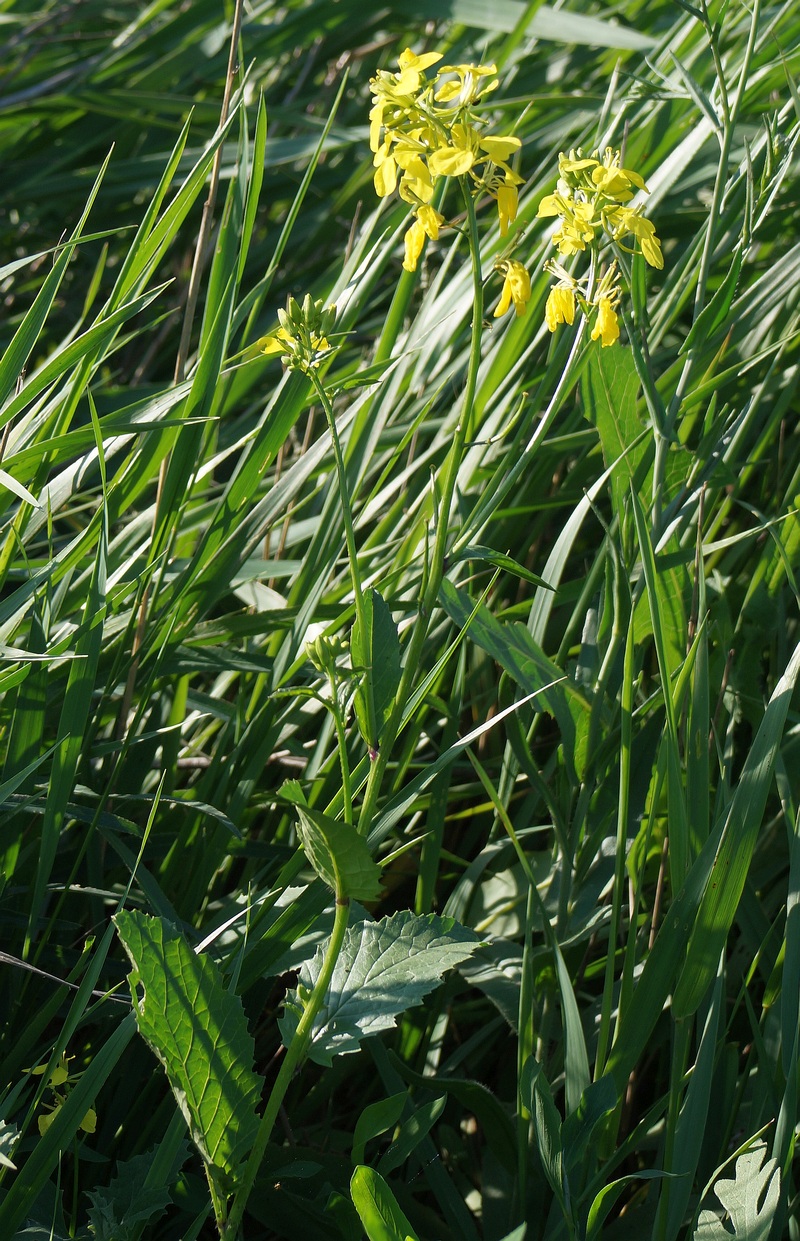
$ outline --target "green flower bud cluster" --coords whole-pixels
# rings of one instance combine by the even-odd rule
[[[303,652],[318,672],[329,673],[335,666],[338,658],[346,654],[349,648],[347,642],[335,635],[331,636],[321,634],[314,639],[306,643]]]
[[[307,371],[312,367],[318,366],[323,356],[332,350],[327,337],[334,327],[336,315],[336,305],[325,307],[322,299],[315,300],[307,292],[301,305],[292,295],[288,299],[286,309],[278,309],[279,330],[260,339],[257,346],[264,355],[280,354],[284,365],[292,369]]]

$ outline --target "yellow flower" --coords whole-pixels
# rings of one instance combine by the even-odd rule
[[[434,208],[427,204],[422,204],[415,213],[415,219],[404,236],[405,254],[403,265],[405,270],[412,272],[416,270],[417,263],[423,248],[426,235],[433,240],[438,240],[439,230],[445,222],[445,218]]]
[[[554,332],[560,323],[573,324],[575,312],[575,295],[572,287],[557,285],[551,289],[547,299],[545,310],[545,318],[549,331]]]
[[[459,123],[452,126],[451,133],[451,145],[444,143],[430,154],[428,162],[430,170],[435,176],[459,176],[469,171],[478,156],[481,143],[477,131],[470,125]]]
[[[418,208],[416,215],[423,227],[427,236],[433,240],[437,240],[439,236],[439,230],[445,223],[445,217],[430,205],[425,204]]]
[[[591,181],[598,190],[606,196],[615,198],[620,202],[627,202],[633,195],[633,188],[648,192],[643,178],[637,172],[623,168],[619,164],[620,152],[606,147],[602,164],[598,162],[591,172]]]
[[[497,79],[481,85],[481,78],[490,77],[497,72],[496,64],[484,65],[462,64],[453,66],[442,66],[438,73],[442,74],[455,73],[458,80],[444,83],[437,89],[435,97],[438,103],[456,102],[457,107],[464,107],[473,103],[482,95],[496,88],[499,84]]]
[[[432,65],[438,63],[443,57],[443,53],[432,52],[419,55],[415,54],[411,49],[406,48],[401,54],[397,61],[402,72],[411,69],[421,72]]]
[[[664,265],[660,242],[655,233],[655,227],[652,222],[629,207],[620,206],[605,213],[607,226],[612,233],[614,240],[618,241],[628,233],[632,233],[639,243],[642,253],[649,265],[661,270]]]
[[[58,1062],[52,1071],[48,1079],[48,1085],[52,1088],[58,1087],[69,1081],[69,1062],[75,1057],[67,1057],[66,1053],[62,1052]],[[24,1070],[36,1076],[43,1075],[47,1066],[43,1064],[29,1070]]]
[[[407,48],[401,54],[398,60],[401,72],[396,78],[396,85],[395,90],[398,95],[414,95],[419,92],[421,83],[421,75],[426,68],[442,59],[442,53],[429,53],[418,56]]]
[[[374,176],[374,183],[376,194],[380,197],[385,197],[391,194],[396,186],[397,174],[397,165],[395,157],[391,152],[391,137],[387,135],[386,139],[376,150],[373,159],[373,164],[376,170]]]
[[[593,340],[601,339],[601,347],[612,346],[619,338],[619,327],[618,318],[612,304],[611,297],[601,295],[598,299],[598,313],[597,320],[591,334]]]
[[[508,311],[513,303],[516,315],[521,316],[525,313],[526,307],[531,295],[530,276],[522,263],[516,260],[505,260],[497,264],[497,270],[504,274],[504,282],[499,303],[494,312],[494,318],[500,317]]]
[[[509,224],[516,219],[518,207],[518,191],[516,185],[505,182],[497,187],[497,199],[499,218],[499,228],[501,237],[505,236],[508,231]]]
[[[255,345],[260,353],[267,355],[279,354],[283,364],[292,369],[307,371],[309,367],[318,367],[325,354],[332,350],[326,334],[335,326],[336,307],[332,305],[324,309],[322,300],[315,300],[307,293],[301,306],[293,296],[288,299],[286,310],[278,309],[279,326],[276,331],[259,339]]]
[[[65,1097],[55,1093],[52,1105],[42,1114],[38,1117],[37,1124],[40,1136],[44,1137],[50,1127],[55,1120],[61,1108],[66,1101]],[[90,1108],[86,1113],[80,1123],[80,1127],[85,1133],[92,1134],[96,1131],[97,1123],[97,1116],[94,1109]]]
[[[280,354],[287,358],[291,358],[300,352],[297,347],[297,338],[281,326],[274,334],[260,338],[257,344],[259,351],[265,355]],[[312,334],[309,342],[311,351],[314,355],[310,364],[316,367],[320,365],[321,356],[329,351],[331,347],[326,337]]]
[[[594,208],[590,202],[569,204],[567,209],[561,216],[561,226],[553,233],[552,240],[561,254],[568,256],[584,250],[587,244],[595,239],[595,230],[599,223],[594,217]]]

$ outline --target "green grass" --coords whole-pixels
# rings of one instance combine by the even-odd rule
[[[797,245],[800,25],[794,5],[719,1],[704,6],[625,0],[612,10],[581,0],[562,10],[520,3],[364,6],[346,0],[247,7],[228,80],[233,6],[86,4],[0,7],[5,53],[0,89],[0,436],[0,801],[0,1237],[214,1239],[238,1201],[242,1237],[695,1241],[747,1238],[800,1238],[795,1142],[800,1048],[798,648],[800,249]],[[443,232],[413,274],[401,272],[407,204],[375,197],[368,140],[369,78],[406,48],[443,51],[449,63],[496,60],[501,84],[489,107],[497,129],[522,138],[520,218],[501,242],[492,204],[478,203],[483,313],[476,316],[469,215],[453,184],[440,209],[464,228]],[[545,327],[551,223],[535,213],[555,185],[558,152],[609,145],[645,177],[665,270],[630,263],[622,344],[603,350],[578,329]],[[291,293],[338,305],[336,350],[315,375],[330,400],[344,460],[338,473],[319,388],[254,349]],[[391,670],[397,640],[405,671],[361,682],[342,654],[327,680],[306,657],[305,639],[321,631],[349,642],[359,608],[354,654]],[[337,964],[359,980],[346,1055],[320,1033]],[[497,259],[512,254],[532,272],[527,314],[495,321]],[[386,973],[371,982],[356,936],[385,952]],[[366,603],[356,596],[347,548],[350,518]],[[474,387],[473,423],[459,432],[465,390]],[[72,1081],[47,1084],[63,1053]],[[195,306],[190,275],[204,234]],[[380,721],[372,760],[361,736]]]

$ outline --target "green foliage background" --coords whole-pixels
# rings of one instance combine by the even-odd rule
[[[720,1237],[724,1207],[737,1236],[798,1238],[795,1149],[800,1007],[797,652],[800,444],[797,428],[799,21],[794,5],[715,0],[705,8],[663,0],[575,1],[566,10],[511,0],[365,5],[347,0],[250,4],[243,16],[227,119],[219,129],[234,11],[218,4],[5,3],[0,8],[4,51],[0,82],[0,443],[0,920],[0,1236],[216,1237],[202,1161],[168,1082],[132,1020],[127,957],[110,918],[122,908],[177,954],[206,953],[197,988],[241,1005],[236,1047],[255,1047],[245,1080],[274,1080],[284,997],[332,929],[332,898],[299,846],[293,779],[316,814],[342,817],[337,735],[303,646],[313,624],[348,637],[354,610],[334,462],[313,389],[252,349],[290,293],[337,303],[343,345],[323,373],[335,396],[364,585],[380,591],[404,641],[418,603],[441,472],[460,414],[473,301],[466,237],[448,231],[413,275],[401,273],[405,204],[375,199],[367,138],[368,78],[407,47],[443,50],[449,62],[496,60],[501,82],[492,113],[523,140],[524,187],[512,250],[532,271],[533,297],[524,318],[485,322],[476,403],[480,427],[459,468],[447,573],[368,841],[384,890],[359,918],[442,915],[483,943],[423,1001],[351,1054],[306,1064],[291,1084],[248,1205],[244,1237],[401,1237],[407,1224],[427,1239]],[[611,144],[644,176],[666,266],[661,274],[633,261],[624,345],[571,353],[572,334],[544,327],[549,229],[535,208],[554,187],[558,151]],[[66,1053],[73,1080],[43,1137],[36,1122],[56,1101],[40,1066]],[[482,247],[488,312],[500,293],[491,265],[503,251],[489,204]],[[215,173],[220,176],[192,314],[186,315],[198,234]],[[354,723],[346,742],[357,786],[371,762]],[[226,1024],[193,1004],[197,1038]]]

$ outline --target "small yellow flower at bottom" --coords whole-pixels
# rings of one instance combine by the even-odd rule
[[[562,286],[553,286],[548,296],[545,308],[545,318],[549,332],[554,332],[560,323],[573,324],[575,312],[575,296],[573,288]]]
[[[591,334],[593,340],[601,339],[601,347],[612,346],[619,339],[619,322],[610,298],[606,296],[600,296],[597,303],[598,307],[598,313],[597,320]]]
[[[503,261],[497,264],[497,268],[504,276],[504,282],[499,303],[494,312],[494,318],[500,317],[508,311],[513,303],[516,315],[521,316],[525,313],[528,302],[531,296],[531,286],[529,273],[521,262],[512,259]]]

